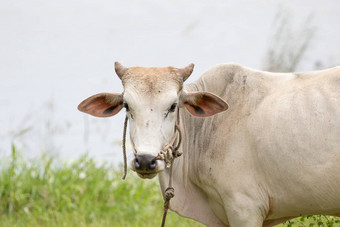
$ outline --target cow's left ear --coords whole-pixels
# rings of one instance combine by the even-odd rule
[[[194,93],[187,93],[183,94],[182,100],[184,100],[182,102],[185,108],[193,115],[199,117],[206,117],[211,116],[220,112],[224,111],[228,109],[228,104],[223,100],[219,97],[211,93],[207,92],[196,92]]]

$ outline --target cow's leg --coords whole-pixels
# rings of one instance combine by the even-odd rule
[[[254,200],[248,196],[239,193],[233,196],[232,200],[225,201],[225,209],[227,214],[228,220],[230,227],[262,227],[264,220],[267,215],[268,208],[259,201]]]

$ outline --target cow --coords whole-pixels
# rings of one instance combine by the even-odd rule
[[[233,227],[254,226],[271,226],[297,216],[320,214],[340,216],[340,66],[324,70],[300,73],[275,73],[256,70],[236,64],[222,64],[212,67],[193,83],[183,84],[193,71],[193,64],[183,68],[167,67],[125,67],[116,61],[115,70],[122,82],[124,89],[123,93],[100,93],[86,99],[77,107],[80,111],[99,117],[111,117],[125,107],[129,122],[129,132],[134,154],[129,162],[130,168],[142,178],[154,178],[157,174],[163,195],[168,184],[170,172],[163,160],[157,158],[164,145],[168,144],[176,132],[175,127],[179,118],[182,131],[180,151],[183,155],[173,161],[172,171],[172,183],[175,190],[175,197],[171,200],[170,209],[182,216],[196,220],[208,226],[229,226]]]

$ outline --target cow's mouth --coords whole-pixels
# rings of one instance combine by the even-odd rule
[[[155,171],[140,171],[132,169],[132,170],[136,172],[139,177],[143,179],[151,179],[155,177],[159,172],[161,172],[163,171],[159,169]]]
[[[155,173],[138,173],[137,171],[137,174],[140,178],[145,179],[151,179],[155,177],[158,173],[157,172]]]
[[[151,179],[155,177],[159,172],[162,172],[162,169],[158,169],[155,171],[151,171],[139,170],[131,169],[136,172],[139,177],[143,179]]]

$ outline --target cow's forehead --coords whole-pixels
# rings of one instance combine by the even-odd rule
[[[170,89],[173,91],[175,89],[178,93],[182,89],[183,83],[183,79],[179,74],[177,69],[173,67],[154,67],[150,68],[142,67],[132,67],[127,70],[122,79],[123,85],[125,90],[128,89],[133,89],[137,92],[141,94],[152,95],[160,94],[165,92]]]

